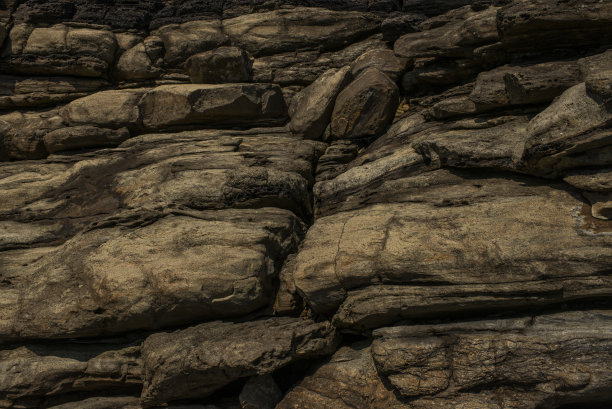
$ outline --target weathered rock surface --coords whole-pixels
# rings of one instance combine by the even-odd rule
[[[392,119],[399,103],[399,89],[383,72],[375,68],[369,68],[364,71],[337,96],[331,118],[331,133],[334,138],[341,139],[353,139],[376,136],[383,132]]]
[[[8,409],[309,409],[608,409],[612,400],[611,340],[612,250],[612,10],[608,1],[582,0],[5,0],[0,7],[0,407]]]
[[[313,83],[304,89],[295,97],[289,111],[291,118],[289,126],[292,132],[307,139],[319,139],[324,134],[325,128],[329,125],[337,96],[347,84],[352,80],[351,68],[347,66],[339,70],[332,69],[323,74]]]
[[[223,31],[232,38],[233,43],[256,56],[266,55],[295,50],[300,48],[315,47],[325,50],[342,48],[375,32],[380,24],[380,19],[373,15],[356,12],[340,12],[322,9],[308,8],[296,8],[289,10],[278,10],[266,13],[255,13],[223,21]]]
[[[144,366],[146,372],[142,398],[144,406],[151,406],[155,404],[183,398],[207,396],[219,388],[241,377],[267,374],[293,361],[312,358],[328,354],[336,347],[336,338],[334,328],[326,323],[315,323],[311,321],[286,317],[237,324],[214,322],[193,327],[175,333],[157,334],[150,337],[143,343],[143,354]]]
[[[116,40],[112,32],[97,28],[89,28],[72,27],[61,24],[46,28],[32,28],[29,35],[19,52],[13,48],[9,61],[11,69],[19,73],[43,75],[71,75],[89,77],[97,77],[104,76],[113,62],[116,48]]]
[[[436,171],[363,186],[336,209],[336,214],[319,218],[310,230],[295,263],[294,276],[296,287],[304,294],[306,301],[314,310],[323,314],[335,314],[334,323],[340,327],[369,328],[401,319],[434,316],[481,308],[502,310],[527,305],[549,304],[579,298],[608,297],[612,289],[607,272],[610,261],[611,236],[603,231],[591,230],[583,221],[585,205],[574,192],[562,186],[548,186],[531,179],[491,174],[486,180],[466,172]],[[321,183],[333,186],[335,179]],[[555,238],[549,241],[538,237]],[[366,171],[368,164],[359,171]]]
[[[214,50],[192,56],[187,60],[186,64],[190,77],[192,83],[216,83],[249,82],[251,75],[251,70],[252,62],[247,54],[242,50],[236,47],[221,47]]]
[[[7,407],[40,407],[61,399],[62,395],[87,391],[113,391],[118,394],[131,392],[140,388],[142,384],[142,365],[139,346],[131,346],[119,349],[113,344],[91,345],[84,344],[67,348],[57,345],[36,345],[32,344],[9,350],[0,351],[0,368],[2,368],[0,379],[0,402]],[[130,403],[136,403],[132,397]],[[126,402],[124,397],[122,404]]]
[[[374,331],[375,339],[371,346],[363,343],[344,347],[289,392],[277,408],[394,408],[401,409],[460,408],[516,408],[563,407],[580,402],[595,404],[609,400],[610,371],[606,364],[611,340],[610,311],[572,312],[504,320],[461,322],[447,324],[384,328]]]

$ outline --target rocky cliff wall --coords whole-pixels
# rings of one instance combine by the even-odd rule
[[[612,5],[608,0],[291,0],[151,0],[10,0],[0,3],[0,329],[0,408],[108,409],[165,408],[216,409],[511,409],[609,408],[612,404]]]

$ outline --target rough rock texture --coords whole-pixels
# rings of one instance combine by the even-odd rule
[[[143,360],[146,373],[142,397],[143,404],[147,406],[176,399],[207,396],[217,389],[240,377],[271,373],[276,369],[292,361],[316,357],[327,354],[335,348],[335,331],[329,323],[317,323],[297,318],[284,317],[246,323],[234,324],[215,322],[203,324],[176,333],[151,335],[143,344]]]
[[[592,0],[0,0],[0,408],[13,409],[609,409],[612,402],[612,1]]]
[[[336,98],[331,120],[331,133],[334,138],[341,139],[354,139],[380,135],[392,119],[399,102],[399,90],[390,78],[376,68],[368,68],[355,78]]]

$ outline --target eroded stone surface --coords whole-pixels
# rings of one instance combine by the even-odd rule
[[[269,373],[293,361],[326,355],[334,350],[336,343],[335,330],[327,323],[316,323],[298,318],[286,317],[236,324],[216,322],[195,326],[179,332],[157,334],[148,338],[143,344],[143,356],[146,373],[142,399],[144,406],[151,406],[160,402],[189,397],[204,397],[234,380],[242,377]]]

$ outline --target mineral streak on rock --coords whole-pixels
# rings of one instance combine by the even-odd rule
[[[13,409],[605,409],[612,405],[612,1],[597,0],[0,0],[0,408]]]

